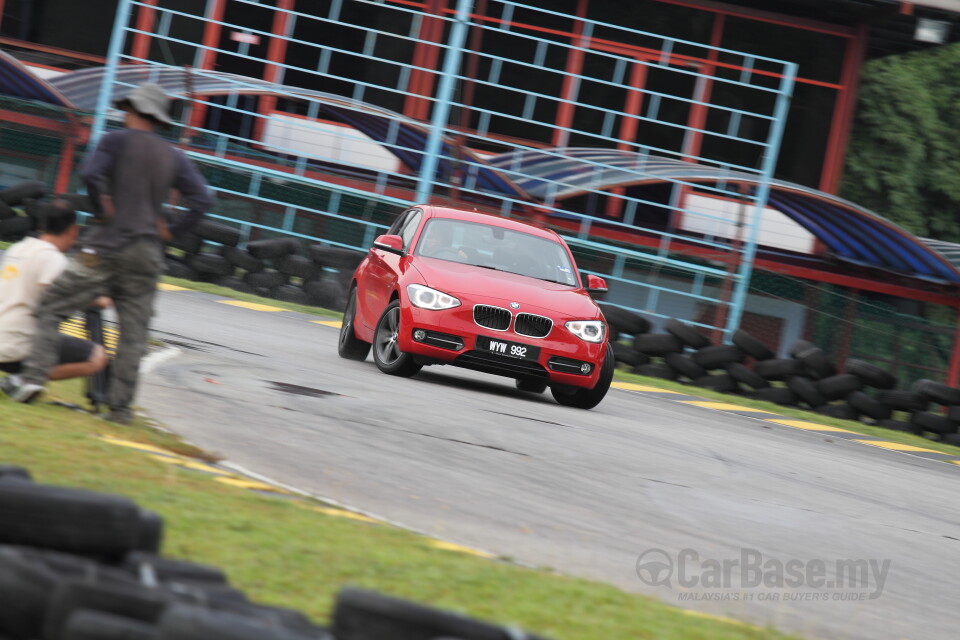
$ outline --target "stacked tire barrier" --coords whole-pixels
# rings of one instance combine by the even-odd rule
[[[37,220],[35,214],[35,203],[47,194],[47,188],[44,182],[36,181],[29,181],[17,184],[0,191],[0,241],[14,242],[22,239],[37,229]]]
[[[253,603],[244,592],[230,585],[225,573],[217,568],[161,556],[164,523],[161,517],[122,496],[35,483],[26,468],[0,464],[0,638],[11,640],[375,640],[449,637],[467,640],[536,639],[518,631],[363,590],[346,588],[337,595],[330,628],[317,626],[299,611]]]
[[[241,248],[241,231],[235,227],[209,219],[203,219],[191,233],[170,243],[167,255],[167,276],[207,282],[243,292],[284,301],[333,309],[344,308],[350,276],[366,254],[359,251],[313,244],[305,247],[297,238],[283,237],[251,241]]]
[[[887,428],[911,432],[935,440],[954,439],[960,424],[960,390],[929,379],[918,380],[906,388],[897,388],[897,378],[882,368],[862,360],[848,359],[840,371],[821,347],[806,340],[799,340],[789,349],[789,357],[779,359],[770,348],[745,331],[739,330],[732,335],[732,344],[713,344],[707,336],[677,319],[667,319],[661,333],[650,332],[651,323],[640,315],[602,302],[601,307],[616,340],[614,351],[618,363],[641,375],[671,380],[786,406],[803,408],[834,418],[863,421]]]

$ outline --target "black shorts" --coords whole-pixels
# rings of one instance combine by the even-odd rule
[[[58,334],[60,339],[59,352],[59,364],[78,363],[88,361],[95,347],[94,342],[62,334]],[[0,370],[9,373],[20,373],[22,368],[22,362],[14,362],[0,363]]]

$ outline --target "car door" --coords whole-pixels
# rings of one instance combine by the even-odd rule
[[[363,285],[364,290],[359,290],[358,303],[361,307],[361,318],[366,327],[372,330],[389,302],[392,292],[396,290],[401,270],[401,261],[409,259],[374,247],[371,249]],[[411,209],[404,213],[388,230],[388,234],[401,236],[404,240],[403,247],[408,250],[423,218],[423,211],[419,209]]]

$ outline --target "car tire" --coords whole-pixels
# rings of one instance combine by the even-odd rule
[[[926,396],[913,391],[898,389],[882,390],[878,395],[878,400],[892,409],[895,410],[911,412],[918,411],[924,411],[928,409],[930,403]]]
[[[607,324],[611,326],[610,336],[612,340],[616,340],[619,334],[635,335],[646,333],[650,330],[651,324],[649,320],[643,316],[635,312],[607,303],[600,303],[600,307]]]
[[[790,389],[786,387],[775,387],[771,386],[753,391],[746,394],[749,398],[762,401],[771,402],[783,406],[796,406],[798,402],[797,395]]]
[[[754,372],[769,381],[780,380],[785,380],[792,376],[803,374],[802,364],[798,360],[791,358],[773,358],[775,359],[762,360],[754,364]]]
[[[243,270],[246,273],[257,273],[264,270],[265,266],[263,261],[255,257],[245,250],[240,248],[227,246],[223,250],[223,255],[233,266]]]
[[[640,365],[632,369],[631,373],[642,376],[651,377],[675,381],[678,377],[677,371],[667,364],[663,363],[650,363],[648,364]]]
[[[600,374],[596,385],[592,389],[579,388],[572,392],[556,386],[551,387],[551,392],[556,401],[561,405],[583,409],[591,409],[601,402],[609,390],[613,377],[615,366],[615,359],[612,348],[608,342],[606,354],[603,361]]]
[[[913,383],[911,390],[924,396],[934,402],[944,405],[949,405],[960,404],[960,389],[955,388],[929,379],[920,379]]]
[[[816,408],[815,411],[819,414],[834,418],[855,421],[859,419],[859,412],[853,406],[846,402],[834,404],[827,404]]]
[[[387,306],[377,323],[374,336],[373,349],[373,355],[376,365],[383,373],[403,377],[410,377],[419,372],[423,366],[416,362],[412,355],[399,350],[398,339],[401,330],[400,321],[401,312],[399,300],[394,300]]]
[[[744,362],[746,354],[738,346],[731,344],[723,344],[719,345],[713,345],[702,348],[693,353],[692,357],[693,361],[708,371],[716,369],[720,369],[733,362]]]
[[[58,640],[158,640],[160,636],[158,630],[155,625],[123,616],[84,609],[73,611],[58,635]]]
[[[930,432],[935,434],[940,438],[946,435],[957,433],[958,423],[943,415],[937,414],[930,412],[914,412],[910,418],[910,422],[918,433],[925,432]]]
[[[546,380],[527,378],[516,380],[516,388],[521,391],[538,394],[544,393],[548,385]]]
[[[791,390],[805,403],[812,409],[827,404],[827,400],[823,396],[818,389],[814,380],[804,376],[792,376],[786,380],[787,387]]]
[[[17,478],[28,481],[32,480],[32,477],[28,469],[18,465],[8,464],[0,464],[0,478]]]
[[[0,200],[11,206],[16,206],[21,204],[24,199],[33,198],[42,198],[47,192],[47,187],[45,182],[37,180],[27,180],[29,181],[20,182],[0,191]]]
[[[716,373],[714,374],[708,374],[692,381],[693,385],[722,393],[727,393],[734,394],[739,392],[740,388],[736,379],[728,373]]]
[[[835,366],[829,360],[825,352],[819,347],[814,346],[807,349],[797,352],[794,357],[802,363],[805,371],[809,377],[817,380],[829,377],[836,373]]]
[[[338,354],[342,358],[359,361],[364,361],[369,353],[372,345],[357,338],[354,326],[356,316],[357,294],[356,287],[352,287],[344,313],[338,341]]]
[[[763,377],[747,366],[738,362],[726,364],[725,371],[738,382],[745,384],[754,389],[762,389],[770,386],[769,382]]]
[[[848,359],[844,366],[844,372],[852,374],[858,377],[867,385],[880,389],[892,389],[896,387],[897,379],[894,375],[884,370],[880,367],[858,359]]]
[[[633,348],[639,352],[651,356],[662,356],[668,353],[681,353],[684,349],[684,344],[679,338],[670,333],[644,333],[635,335],[633,342]]]
[[[697,379],[707,375],[708,372],[702,367],[694,362],[691,357],[682,353],[674,352],[663,355],[663,358],[665,363],[679,374],[691,380]]]
[[[630,345],[625,344],[621,342],[611,342],[616,361],[631,367],[639,366],[650,362],[650,357],[637,351]]]
[[[699,349],[710,345],[710,338],[701,333],[694,328],[674,318],[669,318],[664,325],[664,330],[680,339],[686,345],[694,349]]]
[[[203,239],[228,247],[236,247],[239,243],[241,239],[241,232],[238,228],[206,218],[200,220],[193,229],[193,233]]]
[[[849,404],[862,414],[876,421],[886,420],[892,417],[892,409],[888,406],[872,396],[862,391],[854,391],[848,395],[846,399]]]
[[[837,400],[846,397],[855,391],[860,391],[863,386],[861,379],[855,375],[848,373],[841,373],[818,380],[816,384],[819,392],[829,401]]]
[[[775,358],[775,353],[758,339],[745,331],[738,329],[734,333],[731,339],[732,343],[740,348],[748,355],[759,361],[767,360]]]

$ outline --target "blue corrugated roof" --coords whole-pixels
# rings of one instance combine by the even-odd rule
[[[0,94],[20,99],[37,101],[65,108],[73,108],[72,104],[54,88],[49,83],[35,75],[14,57],[0,50]]]

